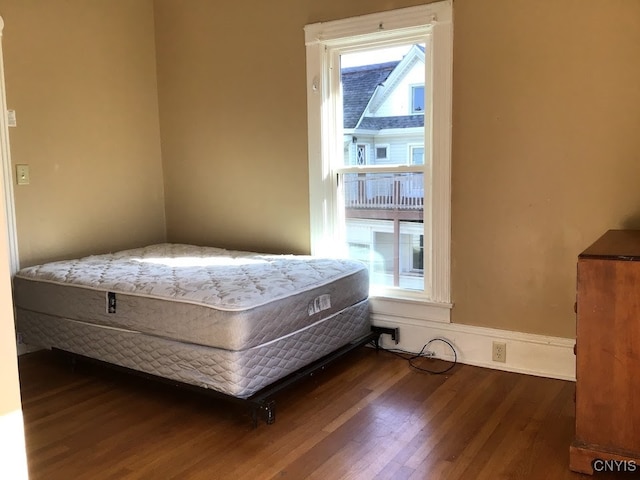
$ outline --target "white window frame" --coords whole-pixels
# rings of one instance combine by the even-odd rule
[[[336,129],[327,126],[342,124],[341,111],[335,103],[340,95],[332,95],[331,88],[339,83],[340,72],[329,68],[336,49],[356,48],[364,43],[383,46],[399,39],[423,39],[429,35],[432,62],[424,86],[434,89],[425,111],[425,149],[430,146],[431,170],[430,198],[425,200],[424,220],[426,232],[432,231],[430,241],[424,240],[425,245],[431,244],[429,255],[425,251],[425,263],[429,262],[429,269],[425,268],[425,294],[401,290],[370,298],[373,314],[411,319],[450,322],[451,234],[451,153],[452,55],[453,29],[451,0],[446,0],[429,4],[306,26],[308,137],[311,253],[315,255],[333,256],[346,254],[338,249],[334,238],[342,238],[343,219],[339,207],[338,191],[331,162],[336,154],[333,149],[342,142]]]

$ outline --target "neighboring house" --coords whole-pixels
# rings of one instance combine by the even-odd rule
[[[401,61],[342,68],[344,157],[344,166],[423,165],[425,161],[424,113],[425,109],[425,55],[423,47],[413,44]],[[422,173],[349,173],[344,175],[344,193],[347,240],[351,256],[369,262],[374,283],[421,289],[424,264],[423,245],[424,177]]]
[[[355,165],[374,164],[403,164],[422,163],[424,159],[424,120],[425,98],[424,92],[425,60],[423,47],[414,45],[401,61],[347,68],[342,69],[344,139],[346,145],[345,164]]]

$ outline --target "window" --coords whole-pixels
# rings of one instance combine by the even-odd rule
[[[410,164],[415,165],[424,164],[424,146],[418,146],[412,145],[408,148],[410,148]]]
[[[423,113],[425,109],[425,89],[423,84],[418,86],[411,86],[411,96],[412,106],[411,111],[415,114],[419,113]]]
[[[376,163],[380,163],[386,161],[388,157],[388,146],[382,146],[376,145],[375,151],[376,153],[375,157],[376,159]]]
[[[358,144],[356,150],[356,164],[359,165],[364,165],[367,163],[366,158],[366,145],[362,144]]]
[[[373,312],[384,313],[386,308],[392,315],[448,321],[450,305],[450,180],[452,34],[451,1],[442,1],[421,6],[306,26],[308,105],[311,244],[313,254],[350,256],[369,264]],[[366,150],[357,145],[355,166],[343,147],[357,137],[372,146],[372,160],[366,164]],[[407,107],[407,90],[412,104]],[[408,110],[424,115],[407,115]]]

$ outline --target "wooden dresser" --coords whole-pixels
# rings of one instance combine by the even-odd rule
[[[628,464],[621,463],[621,468],[633,468],[637,464],[636,472],[640,474],[640,231],[622,230],[610,230],[578,256],[577,277],[576,406],[576,427],[575,438],[570,447],[570,468],[575,471],[593,474],[593,460],[627,460]],[[597,462],[596,467],[604,466],[603,462]]]

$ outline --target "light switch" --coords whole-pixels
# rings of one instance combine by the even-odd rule
[[[20,185],[27,185],[30,183],[29,170],[29,166],[27,165],[16,165],[16,170],[17,184]]]
[[[7,110],[7,122],[9,127],[15,127],[17,126],[17,122],[15,110]]]

